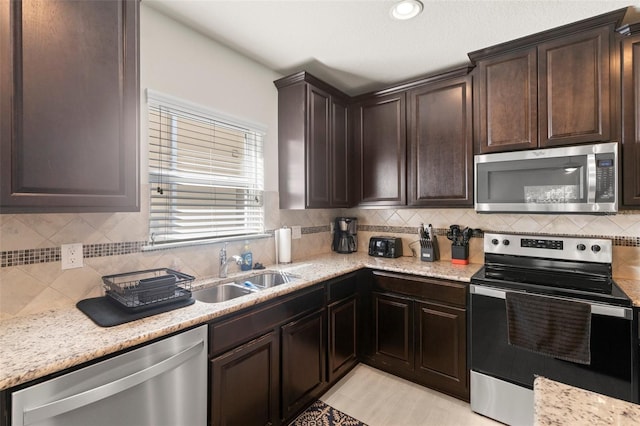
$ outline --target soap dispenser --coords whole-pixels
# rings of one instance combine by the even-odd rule
[[[253,264],[252,257],[252,253],[249,246],[249,242],[245,240],[245,244],[241,253],[242,262],[241,265],[241,270],[244,271],[248,271],[252,269]]]

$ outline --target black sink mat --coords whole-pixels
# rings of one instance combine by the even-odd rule
[[[161,305],[140,311],[132,312],[128,312],[123,308],[118,307],[114,302],[108,300],[107,296],[92,298],[81,300],[75,306],[84,313],[98,325],[102,327],[109,327],[133,321],[193,304],[196,300],[192,298],[179,300],[173,303]]]

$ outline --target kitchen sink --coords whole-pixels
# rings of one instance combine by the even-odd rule
[[[234,299],[248,294],[255,293],[256,290],[234,283],[227,283],[199,290],[192,291],[192,295],[196,300],[207,303],[219,303]]]
[[[249,286],[252,284],[261,289],[265,289],[287,283],[293,282],[299,278],[292,275],[285,273],[280,272],[266,271],[254,276],[248,277],[242,281],[242,284]]]
[[[192,291],[192,297],[196,300],[207,303],[220,303],[276,286],[297,280],[298,278],[289,274],[278,272],[266,271],[256,275],[250,276],[242,279],[238,278],[235,282],[226,283],[203,289]]]

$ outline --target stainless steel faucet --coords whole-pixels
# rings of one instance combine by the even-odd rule
[[[227,278],[228,266],[229,262],[234,261],[238,265],[242,265],[242,257],[237,255],[232,256],[231,259],[227,259],[227,252],[226,248],[228,243],[224,243],[224,245],[221,249],[219,255],[220,262],[219,263],[219,278]]]

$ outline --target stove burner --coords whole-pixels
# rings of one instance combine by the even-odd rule
[[[610,257],[611,251],[611,241],[600,239],[584,239],[572,237],[556,237],[542,238],[538,236],[495,234],[485,233],[485,266],[472,277],[471,283],[557,296],[603,302],[623,306],[631,306],[631,301],[613,281]],[[600,250],[580,250],[580,247],[592,247],[597,245]]]

